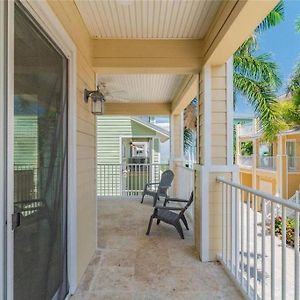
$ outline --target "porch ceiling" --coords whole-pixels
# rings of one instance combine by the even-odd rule
[[[105,86],[105,93],[108,93],[107,100],[108,103],[160,103],[170,103],[177,95],[191,75],[177,74],[119,74],[117,75],[98,75],[97,80],[98,84],[102,87]]]
[[[137,0],[112,0],[114,1],[100,0],[96,1],[90,0],[86,1],[78,0],[74,0],[91,36],[94,38],[141,39],[198,39],[203,38],[212,22],[221,2],[220,0],[212,0],[167,1],[159,1],[147,0],[143,1]]]

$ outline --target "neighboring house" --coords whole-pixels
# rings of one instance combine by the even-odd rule
[[[242,125],[237,125],[236,143],[237,155],[236,161],[240,168],[240,180],[241,184],[287,199],[293,196],[300,187],[300,128],[295,128],[287,131],[281,132],[273,143],[265,143],[262,137],[262,132],[259,128],[257,120],[253,118],[252,122]]]
[[[128,194],[128,190],[132,190],[138,186],[138,190],[142,190],[144,183],[148,180],[158,178],[161,170],[160,147],[169,141],[169,132],[166,130],[156,125],[137,118],[126,116],[101,116],[97,118],[97,145],[98,183],[97,185],[98,195],[105,195],[113,190],[115,195],[119,195]],[[138,182],[133,182],[136,176],[140,174],[143,171],[143,180]],[[119,176],[121,167],[123,175]]]

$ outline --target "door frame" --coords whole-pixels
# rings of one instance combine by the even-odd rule
[[[68,60],[68,158],[68,162],[67,166],[68,170],[67,211],[67,269],[69,288],[69,295],[75,292],[77,284],[77,203],[76,160],[76,146],[77,118],[76,101],[77,97],[76,92],[76,57],[77,53],[75,45],[47,2],[44,0],[37,1],[19,0],[39,25],[57,45],[64,54]],[[14,45],[14,1],[7,1],[8,5],[8,71],[7,102],[9,103],[7,111],[7,161],[6,172],[7,184],[7,207],[6,211],[7,223],[6,238],[7,267],[5,271],[7,280],[4,288],[7,292],[7,299],[13,299],[13,251],[14,247],[13,240],[13,232],[11,229],[11,216],[13,212],[13,182],[14,178],[13,173],[13,139],[14,113],[13,109],[14,93],[14,57],[13,53]]]
[[[6,217],[6,200],[5,168],[6,146],[5,135],[6,137],[6,115],[5,100],[0,103],[0,160],[0,256],[1,260],[0,265],[0,298],[5,299],[4,288],[6,280],[5,267],[6,263],[5,259],[6,231],[5,221]],[[7,19],[6,17],[7,5],[4,1],[0,1],[0,35],[1,39],[0,44],[0,92],[1,94],[0,99],[6,99],[7,87],[7,75],[6,71],[7,59],[7,53],[6,49],[7,41]]]

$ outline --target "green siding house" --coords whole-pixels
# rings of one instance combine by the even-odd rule
[[[157,166],[160,162],[160,144],[169,141],[169,132],[155,125],[136,118],[125,116],[99,116],[97,120],[97,179],[98,195],[103,195],[107,194],[120,195],[129,194],[129,190],[141,190],[145,182],[150,179],[159,177],[162,166]]]

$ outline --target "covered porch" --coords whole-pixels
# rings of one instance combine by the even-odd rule
[[[65,289],[52,294],[53,299],[143,299],[218,299],[265,298],[265,294],[257,291],[257,265],[253,266],[255,275],[250,276],[250,247],[244,247],[244,221],[238,213],[238,208],[244,206],[245,199],[250,210],[250,200],[260,197],[263,204],[266,199],[285,206],[280,200],[267,197],[238,185],[238,169],[233,162],[233,66],[232,55],[276,4],[277,0],[256,1],[248,0],[226,1],[79,1],[37,1],[23,0],[15,9],[12,1],[5,6],[0,3],[0,12],[10,12],[9,20],[13,25],[14,9],[24,10],[25,18],[32,15],[34,29],[43,31],[43,36],[50,37],[66,60],[66,122],[64,140],[66,147],[63,186],[66,192],[64,211],[64,249],[65,275],[59,282]],[[98,85],[105,100],[103,114],[107,116],[170,116],[170,161],[167,166],[152,162],[134,163],[106,163],[102,170],[97,164],[96,118],[92,111],[92,99],[84,101],[85,89],[95,92]],[[141,205],[139,199],[145,181],[158,181],[165,168],[173,170],[175,177],[171,191],[172,196],[186,199],[194,191],[194,201],[189,213],[190,231],[185,231],[185,239],[181,241],[173,227],[153,224],[150,236],[144,235],[153,209],[149,198]],[[186,168],[183,156],[184,109],[194,98],[198,98],[197,123],[197,150],[196,161],[192,168]],[[0,287],[10,300],[17,289],[21,295],[26,286],[14,286],[13,258],[9,257],[8,269],[3,266],[1,275],[9,280]],[[13,183],[7,192],[9,200],[7,224],[2,224],[8,231],[8,253],[13,253],[14,232],[11,215],[14,211]],[[13,153],[8,153],[8,178],[13,178],[14,161]],[[295,253],[295,282],[299,281],[299,248]],[[97,185],[97,175],[105,178],[104,185]],[[299,207],[288,206],[299,218]],[[132,170],[137,176],[126,183]],[[295,294],[299,298],[299,286],[295,284]],[[13,89],[10,85],[10,99],[13,104]],[[9,143],[13,144],[13,134],[9,132]],[[2,168],[0,174],[4,178],[7,170]],[[247,244],[250,237],[250,230],[247,226]],[[148,135],[145,140],[135,142],[150,143]],[[34,59],[30,58],[27,63],[35,65]],[[42,283],[48,289],[48,278]],[[283,281],[283,295],[287,284]],[[122,135],[130,142],[131,137]],[[29,66],[20,69],[28,71]],[[245,254],[249,260],[244,262]]]

